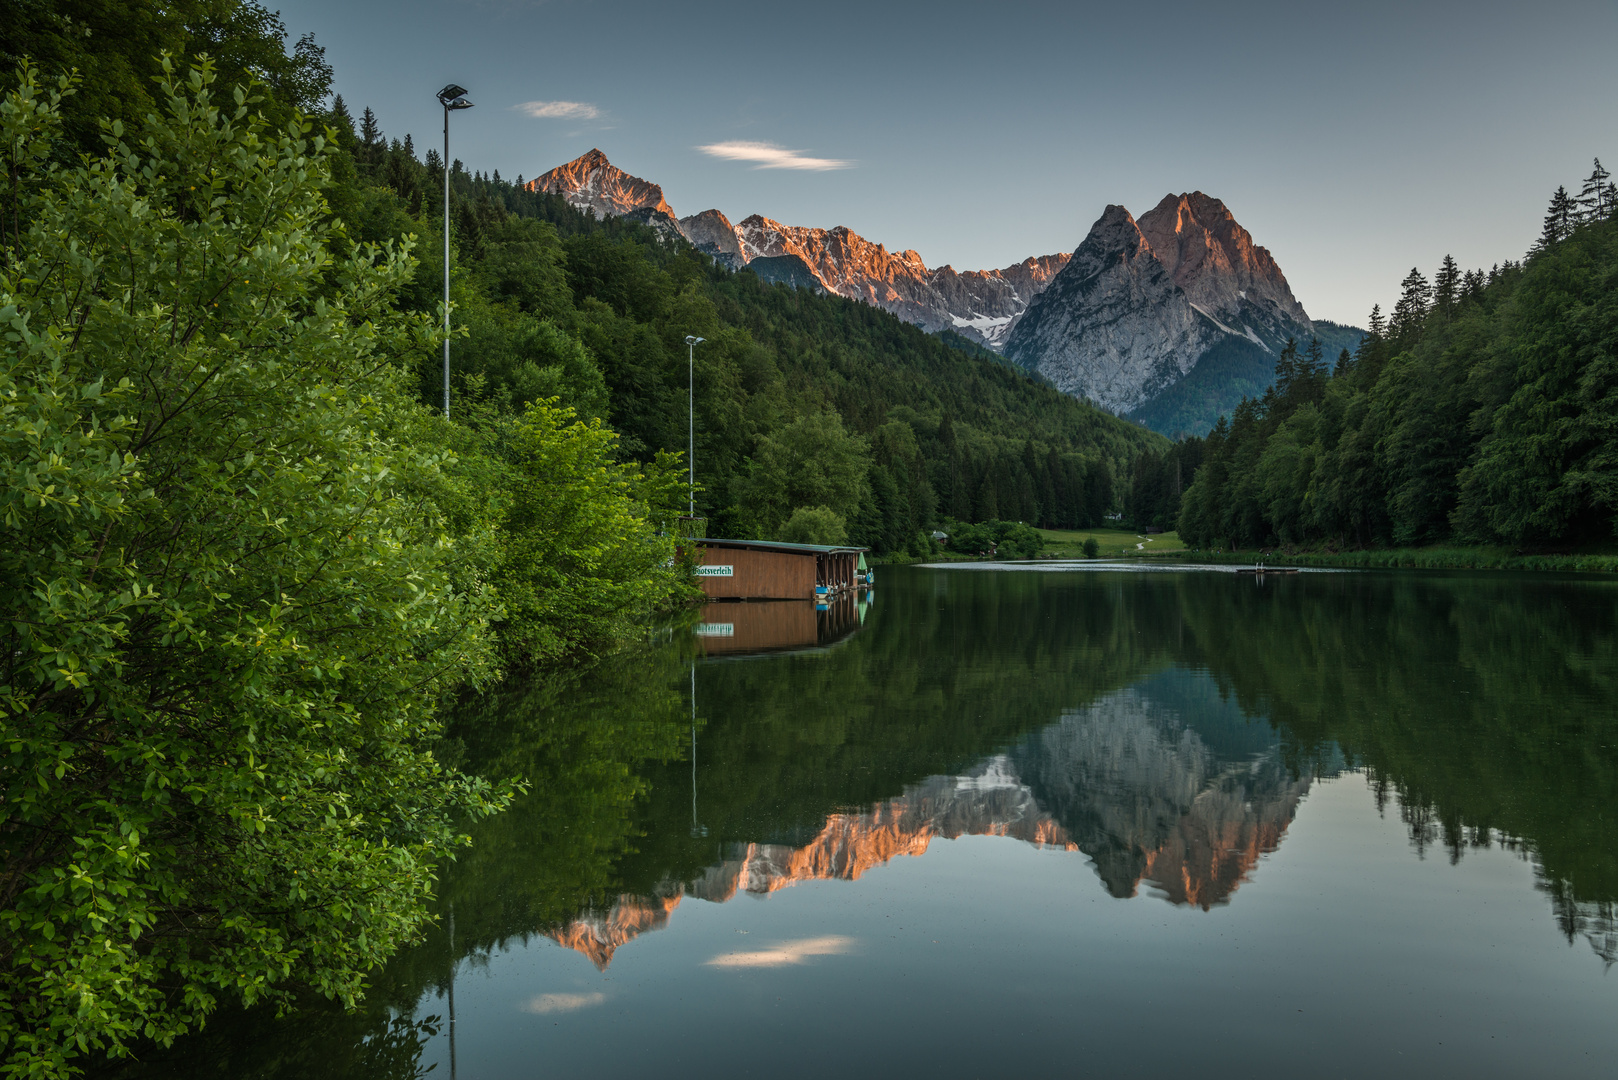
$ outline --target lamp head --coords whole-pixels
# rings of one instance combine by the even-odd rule
[[[440,102],[446,104],[450,101],[457,98],[463,97],[468,91],[464,88],[456,84],[451,83],[447,85],[441,90],[436,95]]]
[[[706,340],[702,337],[690,336],[685,337],[685,343],[689,346],[693,346],[702,343]]]

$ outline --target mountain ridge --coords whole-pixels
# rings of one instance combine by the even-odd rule
[[[667,237],[680,236],[707,255],[738,271],[758,261],[795,257],[827,292],[870,303],[934,333],[948,328],[980,343],[997,348],[1033,297],[1044,288],[1067,261],[1066,252],[1035,256],[999,269],[957,271],[949,264],[930,269],[915,250],[892,250],[841,225],[833,228],[790,226],[756,213],[734,223],[719,209],[708,209],[681,219],[666,201],[660,186],[617,169],[597,148],[526,183],[526,189],[561,195],[572,205],[599,218],[618,215],[643,222]],[[768,280],[799,280],[796,263],[790,260],[762,267]]]
[[[1306,341],[1316,329],[1269,250],[1258,244],[1222,201],[1199,191],[1167,195],[1137,220],[1122,206],[1108,206],[1075,250],[1031,257],[999,269],[957,271],[949,264],[929,268],[915,249],[890,249],[845,227],[792,226],[756,213],[735,222],[715,207],[681,218],[667,202],[660,186],[616,168],[598,148],[525,184],[528,189],[562,195],[570,204],[597,217],[620,216],[644,223],[666,239],[680,238],[731,270],[751,269],[764,280],[820,290],[870,304],[933,333],[949,331],[994,350],[1063,391],[1144,423],[1165,435],[1200,434],[1244,397],[1258,394],[1273,381],[1275,357],[1288,339]]]

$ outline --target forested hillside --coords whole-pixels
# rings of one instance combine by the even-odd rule
[[[602,415],[621,436],[622,453],[635,458],[686,448],[688,363],[694,363],[698,508],[713,535],[859,541],[883,552],[925,549],[923,534],[943,516],[970,522],[1001,518],[1062,526],[1093,525],[1117,505],[1119,479],[1139,453],[1163,440],[1006,366],[968,343],[931,336],[874,307],[824,293],[763,282],[750,271],[732,272],[685,244],[623,219],[596,220],[556,196],[526,190],[516,181],[469,171],[456,161],[451,170],[452,294],[463,335],[451,347],[456,398],[477,397],[501,409],[553,394],[585,415]],[[364,240],[384,241],[416,233],[420,265],[408,304],[431,311],[441,292],[441,162],[432,150],[419,162],[410,140],[387,139],[369,109],[355,123],[340,100],[330,118],[355,170],[332,194],[333,209]],[[423,399],[436,402],[441,375],[431,366],[420,373]],[[687,334],[705,339],[688,358]]]
[[[1207,435],[1222,415],[1227,417],[1243,397],[1260,398],[1275,380],[1277,355],[1253,341],[1230,337],[1209,349],[1186,376],[1142,406],[1128,414],[1129,419],[1174,437]],[[1325,356],[1336,357],[1343,349],[1356,350],[1364,332],[1324,320],[1314,320],[1313,341],[1318,341]]]
[[[1618,191],[1599,162],[1576,196],[1558,188],[1539,243],[1523,262],[1464,272],[1447,256],[1432,282],[1412,269],[1390,321],[1375,309],[1362,345],[1330,366],[1317,354],[1291,355],[1278,367],[1276,385],[1260,397],[1245,401],[1207,437],[1201,471],[1184,495],[1178,528],[1188,542],[1206,547],[1312,543],[1347,546],[1501,543],[1542,551],[1612,541],[1618,506]]]

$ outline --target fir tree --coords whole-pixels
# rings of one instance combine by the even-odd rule
[[[1332,374],[1333,378],[1338,378],[1346,375],[1352,365],[1352,358],[1348,349],[1343,347],[1338,357]]]
[[[352,150],[354,137],[354,126],[353,119],[341,94],[335,96],[330,115],[331,126],[337,130],[339,139],[346,148]]]
[[[1404,340],[1418,332],[1423,324],[1431,304],[1432,287],[1417,268],[1413,268],[1401,283],[1402,296],[1395,308],[1390,328],[1391,336],[1399,340]]]
[[[360,124],[359,135],[361,143],[364,147],[369,148],[385,145],[383,141],[383,134],[378,122],[371,108],[367,107],[363,111]]]
[[[1592,174],[1586,180],[1577,199],[1573,219],[1575,225],[1590,224],[1607,218],[1606,191],[1611,174],[1604,168],[1596,157]]]
[[[1536,251],[1544,251],[1565,239],[1570,235],[1574,226],[1577,205],[1564,186],[1559,186],[1553,195],[1543,225],[1542,234],[1536,246]]]
[[[1386,320],[1380,310],[1380,304],[1374,304],[1368,320],[1368,339],[1381,340],[1386,334]]]
[[[1435,307],[1446,314],[1451,312],[1460,296],[1461,272],[1452,256],[1446,254],[1434,279],[1433,295]]]

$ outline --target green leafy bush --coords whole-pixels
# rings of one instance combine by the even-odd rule
[[[162,82],[163,108],[138,136],[113,123],[109,153],[68,170],[46,164],[60,92],[44,94],[30,72],[0,108],[0,145],[10,172],[0,304],[0,594],[6,637],[0,707],[0,1045],[7,1075],[66,1076],[86,1051],[123,1052],[137,1037],[167,1041],[200,1023],[224,994],[249,1002],[284,996],[293,980],[345,1002],[360,994],[365,973],[420,932],[436,865],[463,841],[457,824],[501,806],[500,793],[440,766],[430,751],[442,691],[491,674],[489,590],[451,580],[456,547],[427,491],[449,455],[396,437],[417,412],[401,370],[434,342],[426,322],[397,314],[390,298],[411,269],[404,251],[350,246],[321,217],[327,148],[319,137],[269,132],[241,91],[221,109],[206,65]]]

